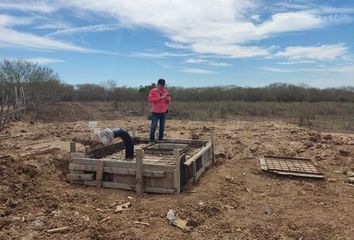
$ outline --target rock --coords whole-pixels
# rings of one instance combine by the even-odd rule
[[[328,134],[324,136],[323,135],[323,139],[328,140],[332,140],[332,135]]]
[[[327,181],[330,182],[337,182],[337,179],[333,178],[328,178]]]
[[[349,177],[348,180],[349,183],[354,184],[354,177]]]
[[[321,144],[317,144],[316,147],[318,149],[322,148],[322,145]]]
[[[354,172],[350,171],[348,171],[347,174],[348,177],[354,177]]]
[[[198,140],[200,137],[198,134],[193,133],[192,132],[191,137],[193,140]]]
[[[351,153],[349,149],[343,148],[342,147],[339,151],[339,154],[343,156],[347,156],[346,157],[350,155],[350,153]]]
[[[249,149],[251,153],[253,153],[257,152],[258,148],[258,145],[252,145]]]
[[[235,179],[235,178],[228,175],[226,175],[225,178],[226,181],[231,181]]]
[[[262,207],[264,214],[269,215],[273,214],[272,213],[272,209],[268,206],[266,205]]]
[[[306,141],[304,144],[304,145],[306,148],[310,148],[314,146],[314,143],[309,141]]]
[[[209,132],[210,130],[210,128],[204,126],[202,131],[205,132]]]

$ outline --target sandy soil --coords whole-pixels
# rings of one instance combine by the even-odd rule
[[[354,186],[349,184],[345,172],[354,168],[354,134],[334,134],[317,132],[278,121],[270,122],[222,121],[206,122],[168,120],[166,132],[167,137],[180,138],[191,138],[192,133],[202,138],[208,138],[212,129],[215,137],[217,164],[200,179],[199,183],[180,195],[167,195],[149,194],[139,197],[133,192],[89,187],[72,186],[66,180],[69,162],[68,147],[70,141],[75,140],[85,145],[93,144],[87,121],[49,123],[31,122],[17,122],[7,131],[13,135],[23,135],[18,138],[0,141],[0,239],[178,239],[292,239],[296,240],[327,239],[354,239]],[[275,176],[260,171],[257,157],[265,154],[281,155],[313,158],[325,174],[327,179],[323,181]],[[149,121],[143,118],[127,118],[114,121],[98,121],[98,127],[119,127],[138,130],[138,135],[147,136]],[[165,215],[169,209],[174,209],[178,216],[189,221],[192,231],[186,233],[168,223]],[[35,149],[40,149],[48,145],[56,148],[53,153],[31,156],[23,156]],[[128,201],[132,203],[129,209],[121,213],[115,213],[115,207]],[[57,233],[46,233],[47,230],[66,226],[70,229]],[[148,223],[149,226],[137,224],[136,221]]]

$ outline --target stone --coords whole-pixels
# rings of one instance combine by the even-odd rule
[[[339,151],[339,154],[343,156],[347,156],[346,157],[350,155],[351,154],[350,150],[345,148],[341,148]]]

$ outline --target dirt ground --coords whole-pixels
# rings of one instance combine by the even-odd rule
[[[70,141],[74,140],[85,145],[93,144],[87,121],[45,123],[41,122],[16,122],[8,129],[8,133],[20,137],[0,141],[0,239],[159,239],[278,239],[311,240],[354,239],[354,186],[347,182],[346,171],[354,170],[354,134],[328,133],[317,132],[279,121],[265,122],[228,120],[208,122],[168,120],[166,131],[167,137],[176,138],[189,138],[193,135],[202,138],[209,138],[210,132],[214,131],[216,154],[216,165],[205,173],[198,184],[179,195],[146,194],[139,198],[134,192],[90,187],[72,186],[66,180],[69,162],[68,150]],[[261,172],[257,158],[265,154],[272,155],[305,157],[312,158],[325,174],[326,181],[301,178],[281,177]],[[98,121],[98,127],[120,127],[128,129],[137,129],[138,135],[147,137],[149,123],[147,119],[130,117],[112,121]],[[184,232],[168,223],[166,216],[169,209],[173,209],[180,218],[187,219],[193,229],[189,232]],[[27,154],[49,146],[54,148],[53,152],[32,156]],[[114,212],[116,206],[131,201],[131,207],[126,211],[119,213]],[[47,233],[47,230],[59,227],[70,227],[59,233]],[[136,221],[148,223],[148,226],[136,223]]]

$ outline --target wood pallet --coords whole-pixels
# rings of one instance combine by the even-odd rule
[[[299,158],[284,157],[268,156],[263,157],[259,158],[260,166],[262,170],[282,175],[288,175],[302,177],[319,178],[321,179],[325,177],[317,167],[316,167],[311,159]]]
[[[134,159],[125,159],[124,147],[124,143],[115,143],[107,146],[103,146],[93,149],[86,147],[85,153],[76,152],[76,147],[75,143],[71,143],[71,162],[69,166],[70,173],[67,176],[68,180],[73,184],[122,189],[135,191],[139,194],[144,192],[155,193],[180,193],[188,183],[195,183],[206,170],[214,161],[214,157],[213,142],[204,140],[183,140],[169,139],[160,141],[154,146],[148,144],[149,139],[145,138],[134,137],[135,155]]]

